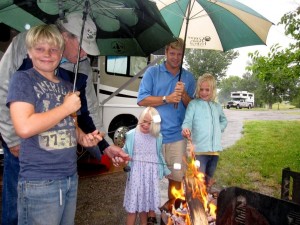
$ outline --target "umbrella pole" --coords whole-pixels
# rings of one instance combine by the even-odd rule
[[[78,51],[77,60],[75,68],[75,73],[73,87],[73,92],[75,92],[76,88],[76,84],[78,72],[80,57],[81,48],[83,37],[84,29],[87,16],[88,12],[89,1],[87,0],[85,2],[85,10],[83,12],[83,22],[81,30],[80,38],[79,42]]]
[[[188,28],[190,16],[191,1],[189,1],[188,10],[188,14],[186,20],[186,26],[184,38],[183,43],[183,49],[181,62],[179,74],[178,79],[179,82],[181,79],[182,72],[183,66],[184,57],[186,45],[186,40]],[[174,106],[174,108],[178,109],[178,103],[175,103]]]
[[[184,37],[183,43],[184,42],[182,55],[181,64],[178,80],[179,82],[181,79],[182,69],[184,57],[186,45],[186,40],[188,28],[190,18],[191,8],[191,0],[190,0],[188,6],[188,12],[186,20],[186,27]]]

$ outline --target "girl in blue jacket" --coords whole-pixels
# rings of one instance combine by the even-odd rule
[[[194,145],[196,160],[200,161],[200,172],[204,173],[206,186],[209,190],[212,184],[212,178],[216,169],[219,157],[219,152],[222,151],[221,138],[222,133],[227,125],[227,120],[221,105],[215,101],[217,88],[214,76],[208,73],[206,73],[198,78],[195,96],[196,98],[190,102],[187,108],[184,121],[182,127],[182,135],[187,138],[192,140]]]
[[[167,166],[162,154],[162,136],[160,133],[160,122],[161,120],[158,111],[152,107],[147,107],[141,114],[136,128],[126,133],[126,141],[123,150],[130,155],[131,160],[128,165],[131,168],[127,179],[124,200],[124,206],[127,213],[126,225],[134,225],[136,218],[138,212],[139,214],[141,224],[151,224],[156,223],[155,212],[160,206],[160,201],[159,180],[171,173]],[[147,214],[150,217],[147,219]]]

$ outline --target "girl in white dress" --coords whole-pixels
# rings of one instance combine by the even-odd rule
[[[161,120],[158,111],[152,107],[147,107],[141,114],[136,128],[127,132],[125,144],[123,150],[130,155],[131,160],[128,164],[130,171],[128,174],[126,186],[125,190],[124,203],[125,210],[128,212],[126,221],[126,225],[134,225],[136,220],[137,214],[138,212],[141,224],[144,225],[149,224],[153,224],[153,218],[151,217],[147,218],[147,214],[153,215],[160,205],[160,199],[159,180],[171,173],[171,171],[167,167],[161,151],[162,147],[162,137],[160,133],[160,122]]]

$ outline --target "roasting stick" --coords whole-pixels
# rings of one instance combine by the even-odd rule
[[[141,160],[137,160],[131,159],[130,161],[138,162],[149,163],[153,164],[168,165],[166,164],[157,162],[145,161]],[[179,163],[174,163],[173,166],[174,170],[181,170],[181,164]],[[123,168],[124,172],[129,172],[131,171],[131,167],[127,165]]]
[[[167,164],[156,162],[146,161],[140,160],[136,160],[132,159],[129,161],[141,162],[146,163],[159,164],[163,165],[167,165]],[[176,170],[181,170],[182,166],[180,163],[174,163],[173,165],[173,169]],[[130,172],[131,170],[130,166],[127,165],[123,168],[124,172]],[[200,163],[197,159],[195,162],[195,163],[198,168],[200,167]]]
[[[200,168],[200,162],[198,159],[197,161],[193,150],[193,152],[190,152],[190,150],[187,150],[187,154],[190,154],[193,158],[195,161],[195,166],[198,168]],[[190,148],[189,146],[190,146],[194,145],[193,144],[191,136],[191,132],[190,131],[186,138],[187,140],[187,148],[191,149]]]

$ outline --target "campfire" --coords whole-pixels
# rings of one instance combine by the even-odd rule
[[[216,198],[212,195],[207,193],[207,189],[205,185],[205,175],[198,171],[199,166],[199,161],[196,161],[194,155],[194,147],[190,141],[187,147],[187,158],[184,160],[187,166],[185,177],[183,179],[183,187],[179,190],[173,188],[172,192],[176,199],[167,201],[161,208],[161,214],[162,222],[167,225],[215,225],[216,217]]]
[[[188,155],[186,160],[187,170],[183,181],[183,185],[180,190],[173,189],[172,192],[176,198],[168,201],[161,207],[161,224],[168,225],[300,225],[300,204],[291,202],[235,187],[225,188],[217,196],[213,196],[207,193],[207,189],[204,180],[204,175],[198,171],[199,163],[194,158],[193,146],[189,142],[188,149]]]

